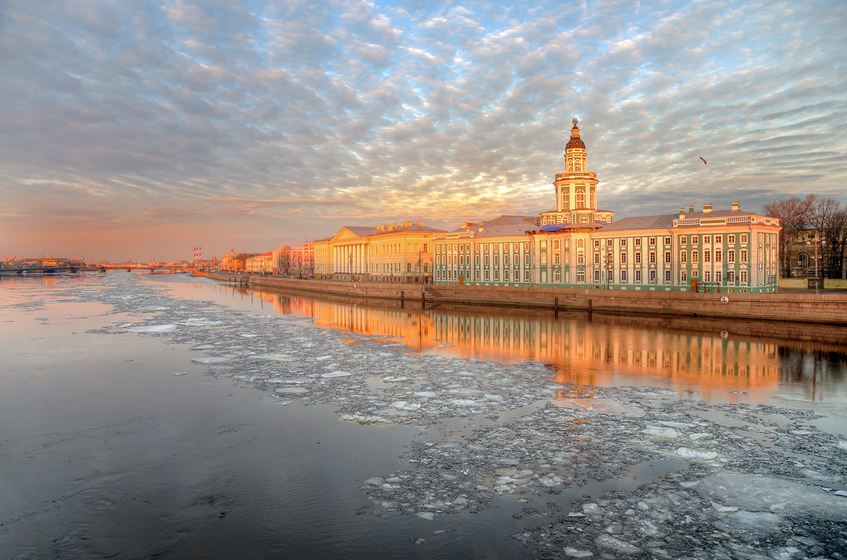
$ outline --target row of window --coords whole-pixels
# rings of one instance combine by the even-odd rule
[[[618,271],[608,270],[604,275],[602,270],[594,269],[593,274],[594,283],[600,283],[604,281],[615,283],[617,278],[620,284],[630,283],[629,270],[623,269]],[[736,275],[734,270],[728,270],[724,276],[722,271],[705,271],[703,279],[705,283],[725,283],[732,284],[736,283]],[[476,277],[482,281],[501,281],[500,271],[496,269],[492,271],[485,269],[480,277],[478,270]],[[458,271],[450,270],[436,270],[436,280],[458,280],[459,276]],[[516,269],[512,272],[508,269],[503,269],[502,274],[502,282],[520,282],[520,270]],[[741,285],[746,285],[749,278],[747,270],[741,270],[738,275],[738,280]],[[658,276],[656,270],[648,270],[648,284],[656,284]],[[633,276],[633,284],[642,284],[642,270],[635,270]],[[680,284],[687,284],[689,280],[688,271],[680,271],[679,276]],[[561,270],[554,269],[552,279],[553,283],[561,283]],[[664,270],[663,279],[665,284],[671,284],[671,270]],[[577,283],[585,283],[585,272],[581,270],[577,272]],[[531,282],[530,271],[525,269],[523,282]],[[691,277],[698,278],[697,271],[693,271]]]

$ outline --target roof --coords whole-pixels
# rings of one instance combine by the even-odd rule
[[[399,233],[416,232],[444,233],[445,230],[430,227],[413,223],[407,227],[397,227],[391,230],[381,231],[377,229],[369,235],[374,236],[393,234]]]
[[[685,218],[712,218],[736,216],[750,216],[757,215],[757,213],[749,211],[733,210],[714,210],[708,213],[702,212],[685,213]]]
[[[674,219],[678,219],[678,214],[667,214],[663,215],[655,215],[624,218],[600,228],[601,233],[612,231],[620,231],[646,229],[672,228]]]
[[[347,229],[360,236],[366,236],[370,235],[376,231],[376,228],[371,226],[343,226],[342,229]]]

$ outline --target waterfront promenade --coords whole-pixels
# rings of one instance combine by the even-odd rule
[[[256,287],[367,298],[390,299],[428,304],[441,303],[551,309],[555,312],[559,310],[578,310],[603,313],[665,315],[735,319],[847,325],[847,294],[779,293],[772,294],[742,293],[719,294],[705,293],[632,291],[628,292],[587,289],[575,289],[421,285],[297,279],[229,273],[210,273],[208,277],[217,281],[237,282]]]

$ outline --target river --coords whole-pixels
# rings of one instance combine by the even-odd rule
[[[845,552],[847,469],[847,333],[832,327],[613,316],[442,307],[430,308],[267,293],[179,275],[118,274],[0,279],[0,556],[7,558],[492,558],[620,556],[710,557],[767,554],[831,555]],[[815,342],[798,342],[795,330],[819,328]]]

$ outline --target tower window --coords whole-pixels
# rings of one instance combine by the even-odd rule
[[[585,206],[585,194],[584,190],[581,189],[576,191],[576,207],[579,208],[584,208]]]

